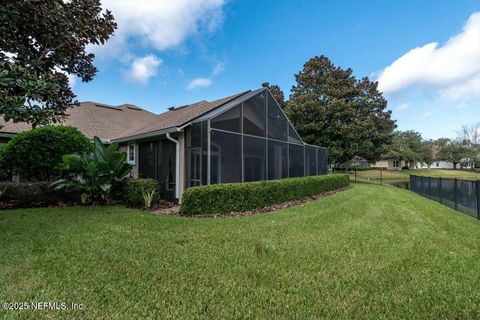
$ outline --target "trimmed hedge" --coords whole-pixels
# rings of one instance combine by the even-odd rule
[[[80,203],[80,197],[79,193],[73,190],[55,190],[50,187],[50,182],[17,183],[8,182],[0,182],[0,209],[40,207]]]
[[[144,203],[143,195],[142,194],[143,190],[150,190],[155,189],[156,191],[153,197],[152,204],[157,204],[161,202],[160,194],[160,190],[158,181],[151,179],[144,179],[141,178],[137,179],[131,179],[127,181],[124,191],[123,190],[125,204],[129,207],[137,208],[138,207],[143,207]]]
[[[246,211],[264,207],[292,200],[296,200],[344,187],[349,184],[349,177],[344,174],[330,174],[332,175],[315,176],[243,183],[219,184],[189,188],[183,193],[180,214],[189,215],[209,213],[221,213]]]

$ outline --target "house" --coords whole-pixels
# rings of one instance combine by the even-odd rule
[[[180,199],[185,188],[209,184],[278,179],[290,177],[309,176],[327,173],[327,150],[321,147],[305,144],[271,94],[266,88],[251,91],[247,91],[213,101],[200,101],[192,104],[174,108],[158,115],[129,104],[113,106],[91,102],[85,102],[69,110],[69,115],[64,124],[76,127],[89,138],[97,136],[106,143],[119,142],[121,150],[127,151],[127,160],[134,166],[131,177],[147,177],[159,180],[164,197]],[[22,123],[0,122],[0,136],[4,143],[16,133],[30,129],[29,125]]]
[[[422,169],[454,169],[454,164],[452,163],[453,162],[440,160],[441,161],[434,161],[429,167],[426,163],[422,163],[418,162],[415,167],[415,168]],[[474,165],[474,163],[468,159],[462,159],[462,161],[458,164],[457,165],[457,169],[472,169]]]
[[[405,160],[398,159],[394,159],[386,158],[386,157],[382,159],[377,161],[371,165],[371,167],[382,168],[384,168],[388,170],[401,170],[402,168],[403,167],[407,165]]]

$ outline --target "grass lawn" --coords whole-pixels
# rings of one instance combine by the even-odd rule
[[[393,170],[375,170],[357,171],[356,174],[357,180],[374,181],[380,181],[380,179],[389,181],[390,180],[396,181],[409,180],[409,175],[411,174],[416,175],[438,177],[447,178],[455,178],[467,180],[475,180],[480,179],[480,173],[475,171],[467,170],[458,170],[436,169],[412,169],[410,170],[403,170],[399,171]],[[349,174],[352,179],[355,179],[355,174],[352,170]]]
[[[301,206],[261,215],[237,218],[198,219],[159,216],[120,207],[85,207],[0,211],[0,301],[53,301],[84,304],[82,311],[0,311],[0,318],[58,319],[73,316],[77,319],[187,318],[274,318],[357,319],[361,318],[450,319],[480,319],[480,222],[403,189],[365,184],[355,184],[347,191]]]
[[[424,169],[418,169],[414,170],[408,170],[404,171],[404,172],[416,175],[420,175],[436,177],[449,178],[455,178],[462,179],[475,180],[480,179],[480,173],[475,171],[469,170],[459,170],[437,169],[430,169],[432,170]]]

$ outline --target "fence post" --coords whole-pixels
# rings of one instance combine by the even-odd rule
[[[381,167],[380,172],[380,180],[382,186],[383,184],[383,173],[382,175],[383,170]]]
[[[480,221],[480,180],[477,180],[476,183],[476,189],[477,211],[477,219],[479,219]]]
[[[354,180],[356,183],[357,179],[357,171],[355,168],[354,173],[354,178],[355,176]]]
[[[458,209],[457,202],[457,178],[454,178],[454,188],[453,193],[454,205],[454,209],[456,210]]]
[[[442,205],[442,177],[439,177],[439,193],[438,198],[439,196],[439,201]]]

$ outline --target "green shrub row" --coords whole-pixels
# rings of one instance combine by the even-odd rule
[[[159,183],[154,179],[131,179],[127,181],[127,182],[125,187],[123,191],[125,204],[129,207],[133,207],[134,208],[139,207],[143,207],[144,205],[143,191],[155,190],[153,197],[152,204],[157,204],[161,202]]]
[[[349,184],[349,179],[347,175],[343,174],[330,174],[332,175],[315,176],[277,180],[242,183],[220,184],[188,188],[183,194],[180,214],[189,215],[208,213],[222,213],[246,211],[264,207],[292,200],[295,200],[344,187]]]

